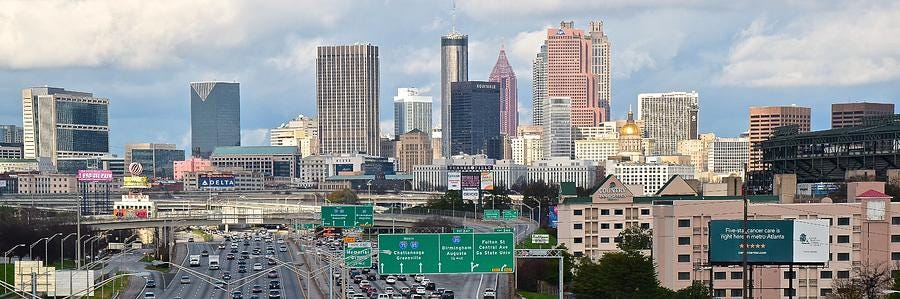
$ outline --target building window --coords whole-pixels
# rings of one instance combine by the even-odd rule
[[[579,216],[577,215],[582,215],[582,210],[578,209],[579,210],[573,210],[573,215]]]
[[[690,280],[690,272],[678,272],[677,275],[677,279],[680,280]]]
[[[650,228],[650,224],[648,223],[641,223],[640,226],[642,229],[648,229]]]
[[[623,224],[621,223],[614,223],[614,229],[623,229]]]
[[[896,243],[900,242],[900,235],[891,235],[891,242]]]
[[[842,218],[838,218],[837,224],[843,226],[850,225],[850,218],[848,217],[840,217]]]
[[[730,296],[733,297],[743,297],[742,289],[731,289],[730,292]]]
[[[621,209],[615,209],[614,211],[614,215],[623,215],[623,210]]]
[[[731,276],[730,274],[731,279],[742,279],[743,275],[743,273],[741,272],[731,272]]]
[[[581,237],[578,237],[574,238],[574,243],[578,244],[582,243],[582,239],[583,240]]]
[[[600,240],[601,243],[608,243],[610,242],[610,238],[608,237],[601,237]]]
[[[824,288],[820,289],[820,296],[825,297],[830,296],[832,293],[832,289],[830,288]]]
[[[795,289],[785,288],[784,291],[784,296],[796,296],[796,291]]]
[[[850,253],[837,253],[837,260],[840,261],[849,261],[850,259]]]
[[[838,271],[837,274],[837,278],[841,279],[845,279],[850,277],[850,271]]]
[[[848,235],[838,235],[837,238],[837,243],[850,243],[850,236]]]
[[[573,229],[577,230],[581,230],[583,228],[583,224],[581,223],[577,223],[573,224]]]
[[[891,260],[898,261],[896,260],[900,260],[900,252],[892,252],[891,255]]]
[[[820,274],[820,278],[823,279],[830,279],[832,278],[833,272],[831,271],[821,271]]]
[[[714,279],[717,280],[722,280],[726,279],[726,272],[714,272]]]
[[[678,255],[677,258],[678,262],[690,262],[690,255],[686,255],[686,254],[684,255]]]
[[[796,272],[794,271],[785,271],[784,274],[784,279],[795,279],[796,277]]]
[[[601,209],[601,215],[609,215],[609,210],[607,209]]]
[[[600,225],[601,229],[609,229],[609,223],[601,223]]]
[[[893,217],[891,218],[892,224],[893,225],[900,225],[900,217]]]
[[[690,245],[690,237],[678,237],[678,245]]]
[[[726,295],[726,290],[724,289],[714,289],[714,297],[718,298],[725,297]]]
[[[648,209],[641,209],[640,214],[643,215],[650,215],[650,210]]]
[[[678,222],[678,227],[690,227],[690,219],[679,219]]]

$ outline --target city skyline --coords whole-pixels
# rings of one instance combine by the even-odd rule
[[[612,119],[624,119],[628,105],[634,105],[638,93],[695,90],[703,94],[699,130],[731,138],[746,130],[748,107],[796,104],[812,108],[812,130],[830,128],[830,103],[864,101],[894,103],[900,91],[897,69],[878,61],[896,61],[900,49],[871,37],[848,34],[855,31],[876,32],[881,36],[894,34],[898,4],[830,4],[763,5],[694,3],[690,4],[610,4],[582,2],[567,4],[581,8],[574,12],[552,5],[537,9],[540,3],[527,1],[515,6],[459,1],[456,30],[469,36],[469,80],[486,80],[501,44],[506,41],[510,63],[518,75],[519,115],[521,124],[530,124],[531,64],[547,28],[572,19],[578,28],[589,28],[590,20],[601,20],[612,47]],[[110,52],[18,51],[16,42],[0,46],[1,103],[15,108],[0,110],[0,123],[22,125],[17,92],[26,86],[58,86],[91,92],[110,98],[110,152],[121,155],[127,142],[175,143],[184,148],[190,148],[189,111],[183,91],[185,83],[201,80],[235,80],[243,83],[242,98],[255,107],[242,107],[243,144],[268,144],[267,130],[298,114],[315,115],[314,46],[369,41],[380,46],[383,64],[380,111],[381,133],[392,132],[392,108],[388,102],[395,88],[408,86],[422,88],[426,95],[439,99],[440,37],[450,31],[450,3],[399,2],[350,5],[343,3],[303,10],[273,3],[255,12],[240,9],[243,4],[225,3],[198,17],[221,16],[222,9],[234,9],[238,14],[213,25],[182,24],[175,18],[165,25],[198,30],[202,37],[178,38],[168,44],[158,43],[156,32],[127,31],[114,46],[128,49]],[[56,37],[80,50],[87,35],[93,36],[113,29],[55,25],[22,27],[14,21],[2,30]],[[865,44],[879,52],[849,48],[834,66],[799,53],[826,47],[830,36],[843,36],[847,44]],[[90,12],[102,15],[112,12],[110,4],[82,4],[71,9],[59,9],[59,3],[22,4],[11,2],[0,5],[15,15],[34,5],[63,19],[67,13]],[[129,28],[129,22],[148,22],[136,7],[115,21]],[[391,23],[399,6],[413,12],[405,25]],[[154,10],[164,12],[197,10],[162,4]],[[190,48],[200,44],[218,51],[212,56]],[[509,10],[501,26],[494,18],[505,9]],[[794,60],[796,65],[777,64],[780,58]],[[236,26],[235,19],[245,19],[252,26]],[[223,38],[222,31],[237,28],[235,33]],[[702,25],[681,20],[705,19]],[[787,46],[792,37],[800,44],[795,47]],[[741,110],[732,117],[721,116],[736,109]],[[360,11],[378,11],[360,17]],[[352,31],[347,28],[381,28]],[[836,53],[824,56],[834,61]],[[259,46],[262,39],[271,44]]]

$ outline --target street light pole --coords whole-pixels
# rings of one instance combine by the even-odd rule
[[[45,257],[44,255],[45,263],[45,267],[49,267],[49,260],[50,262],[48,250],[49,246],[49,241],[50,241],[56,237],[62,235],[61,233],[57,233],[53,235],[45,240]]]
[[[82,255],[81,254],[82,250],[81,249],[84,243],[88,240],[85,240],[85,242],[82,242],[82,239],[84,239],[84,237],[91,237],[88,235],[80,235],[80,232],[77,236],[76,241],[76,255],[75,259],[76,263],[76,269],[80,269],[81,267],[81,259]]]
[[[29,260],[33,261],[32,250],[33,252],[33,247],[37,245],[38,243],[47,239],[47,237],[45,237],[40,239],[39,239],[33,243],[29,246]]]
[[[61,244],[60,253],[60,269],[64,269],[64,243],[68,238],[73,236],[77,234],[75,233],[71,233],[65,237],[61,239],[60,244]]]
[[[8,273],[8,263],[9,265],[8,255],[13,251],[19,247],[23,247],[26,245],[24,244],[18,244],[10,249],[4,253],[4,278],[7,277]]]

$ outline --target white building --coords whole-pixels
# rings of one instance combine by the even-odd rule
[[[587,160],[597,162],[604,162],[610,157],[618,155],[619,151],[619,140],[615,133],[611,133],[604,136],[599,136],[588,139],[577,139],[574,141],[575,151],[575,160]]]
[[[326,163],[327,157],[319,155],[315,155],[302,158],[301,163],[300,185],[306,187],[314,187],[323,182],[328,175]]]
[[[573,128],[572,135],[573,140],[581,140],[603,138],[608,138],[611,134],[613,137],[617,137],[617,131],[620,126],[617,121],[611,121],[607,122],[601,122],[598,126],[588,127],[577,127]],[[626,124],[623,121],[622,125]]]
[[[449,166],[491,167],[490,171],[493,177],[495,186],[504,186],[508,188],[519,182],[524,182],[527,178],[527,167],[523,165],[517,164],[510,160],[499,160],[489,159],[483,154],[477,155],[459,155],[444,159],[435,159],[432,165],[417,165],[413,167],[413,174],[414,178],[413,185],[414,189],[423,191],[442,190],[446,189],[449,170]]]
[[[606,175],[614,175],[619,178],[623,184],[630,185],[641,185],[645,195],[652,195],[663,187],[668,180],[674,175],[678,175],[685,179],[693,179],[695,174],[693,165],[684,165],[656,163],[627,162],[612,160],[606,161]]]
[[[295,146],[299,148],[301,157],[304,157],[318,154],[318,122],[316,118],[312,118],[302,115],[300,115],[286,123],[281,124],[278,128],[270,129],[270,146]]]
[[[638,94],[638,119],[643,121],[644,126],[643,130],[644,136],[655,140],[657,153],[663,155],[676,154],[678,142],[684,140],[697,139],[698,135],[699,94],[694,91],[691,92],[648,93]]]
[[[566,158],[549,158],[549,159],[538,161],[528,167],[528,178],[529,182],[533,182],[542,181],[548,184],[559,184],[563,182],[574,182],[578,187],[589,188],[593,187],[596,182],[597,174],[597,164],[591,161],[579,160],[574,160]]]
[[[707,165],[709,171],[721,177],[728,176],[732,174],[737,174],[743,177],[744,164],[749,162],[749,151],[750,145],[748,138],[716,138],[711,144],[709,152]]]
[[[519,136],[511,140],[512,159],[515,164],[524,165],[530,165],[536,161],[544,159],[544,141],[541,134],[520,134]]]
[[[548,158],[559,157],[571,159],[573,155],[571,112],[571,100],[566,97],[555,97],[547,99],[544,111],[544,145],[545,149],[544,156]]]
[[[543,126],[544,109],[546,104],[545,101],[548,95],[547,82],[547,47],[546,42],[541,45],[541,49],[533,61],[533,66],[532,70],[533,74],[532,85],[532,116],[534,125]]]
[[[394,103],[394,138],[411,131],[417,129],[423,132],[430,132],[432,128],[432,97],[420,95],[419,89],[415,88],[398,88],[397,95],[393,97]]]

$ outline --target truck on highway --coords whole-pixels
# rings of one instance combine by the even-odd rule
[[[219,259],[219,255],[210,255],[209,258],[209,270],[219,270],[220,268]]]
[[[189,266],[193,267],[197,267],[200,266],[200,260],[201,256],[199,255],[190,255],[189,258]]]

